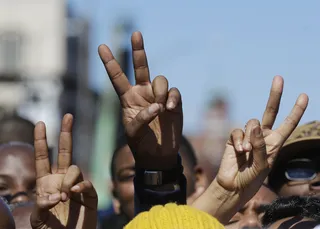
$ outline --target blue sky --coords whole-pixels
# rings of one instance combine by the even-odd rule
[[[112,29],[115,22],[124,16],[135,19],[136,29],[143,33],[151,72],[153,76],[162,74],[168,77],[171,86],[176,86],[181,90],[183,98],[185,119],[185,132],[194,132],[199,130],[200,119],[205,109],[206,103],[215,90],[221,91],[227,94],[231,103],[232,118],[237,124],[244,125],[249,118],[260,118],[266,103],[273,76],[279,74],[285,78],[285,86],[281,109],[276,124],[280,123],[290,111],[298,95],[302,92],[307,93],[310,97],[309,107],[302,122],[320,119],[320,89],[320,25],[320,2],[315,0],[302,2],[297,0],[269,1],[198,1],[176,1],[164,0],[160,1],[86,0],[70,0],[73,10],[78,14],[88,18],[91,24],[90,49],[90,66],[91,84],[96,89],[103,89],[107,84],[108,80],[97,54],[97,48],[99,44],[104,43],[112,45]]]

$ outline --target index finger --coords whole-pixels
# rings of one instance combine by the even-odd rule
[[[122,70],[119,64],[115,59],[111,51],[108,46],[104,45],[100,45],[98,49],[99,55],[103,63],[111,81],[119,97],[120,96],[121,96],[127,92],[131,87],[130,83],[129,83],[128,79]]]
[[[273,80],[268,101],[263,115],[262,122],[262,129],[272,129],[273,126],[277,116],[280,104],[281,98],[283,91],[283,84],[284,86],[283,78],[280,76],[275,76]]]
[[[308,96],[305,94],[301,94],[297,99],[295,104],[293,108],[290,113],[285,120],[276,131],[284,138],[283,141],[283,142],[287,140],[287,139],[291,134],[294,130],[298,124],[306,109],[308,105]]]
[[[63,118],[63,119],[61,123],[61,128],[59,142],[58,162],[58,166],[57,173],[66,173],[66,172],[71,164],[72,160],[72,134],[73,116],[70,114],[66,114]]]
[[[46,127],[44,123],[42,122],[38,122],[35,127],[34,134],[34,139],[35,157],[36,175],[37,179],[45,176],[51,173],[50,160],[49,162],[48,148],[46,136]]]

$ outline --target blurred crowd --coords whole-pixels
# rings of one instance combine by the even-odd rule
[[[94,187],[73,160],[73,115],[65,114],[61,122],[56,163],[52,159],[52,150],[48,146],[45,123],[40,121],[35,124],[17,115],[5,116],[0,121],[0,181],[1,209],[0,228],[106,228],[175,228],[316,228],[320,223],[320,202],[318,198],[320,191],[319,169],[317,151],[320,145],[320,122],[313,121],[297,127],[308,105],[308,95],[300,94],[292,110],[278,128],[274,127],[279,108],[285,82],[281,76],[275,76],[272,83],[268,101],[262,117],[249,120],[243,128],[235,128],[227,135],[229,125],[225,116],[226,108],[224,103],[219,99],[213,102],[213,111],[208,113],[208,122],[200,148],[195,150],[190,142],[183,134],[183,107],[182,98],[178,88],[169,88],[169,81],[163,76],[158,76],[151,81],[143,39],[140,32],[135,32],[131,37],[135,84],[131,84],[107,45],[99,45],[99,54],[121,104],[121,112],[124,135],[118,139],[110,163],[112,203],[112,210],[101,213],[98,209],[98,195]]]
[[[102,95],[97,95],[88,85],[87,47],[88,32],[87,23],[68,12],[67,35],[49,39],[53,35],[43,28],[51,27],[53,32],[64,31],[57,20],[63,1],[57,0],[47,4],[38,3],[42,8],[40,18],[47,13],[47,20],[39,21],[39,27],[29,27],[33,34],[44,34],[40,40],[30,37],[30,47],[52,47],[46,51],[51,53],[35,60],[19,50],[22,41],[16,25],[18,20],[6,20],[9,16],[0,17],[0,28],[14,28],[0,35],[0,54],[4,53],[0,67],[0,90],[4,90],[0,103],[3,107],[0,111],[0,229],[196,229],[307,229],[320,228],[320,158],[317,154],[320,149],[320,121],[310,120],[306,123],[299,123],[308,106],[309,98],[304,92],[299,95],[291,111],[279,125],[275,125],[284,89],[284,78],[276,75],[270,83],[271,87],[265,109],[260,111],[262,116],[248,120],[244,126],[238,126],[231,121],[228,100],[222,95],[210,95],[211,100],[205,114],[198,117],[202,120],[201,132],[193,135],[184,131],[184,99],[178,87],[170,87],[170,78],[161,75],[153,77],[149,70],[144,38],[140,32],[133,32],[131,38],[131,49],[119,48],[113,53],[108,45],[99,45],[96,56],[100,58],[113,89]],[[14,10],[23,16],[30,5],[24,4]],[[67,56],[63,58],[61,44],[67,36]],[[24,16],[20,23],[27,25],[28,17]],[[6,10],[10,8],[9,3],[0,2]],[[120,31],[128,30],[127,25],[121,27]],[[122,38],[116,37],[116,43],[121,43]],[[260,87],[270,87],[261,83]],[[17,62],[25,63],[22,67]]]

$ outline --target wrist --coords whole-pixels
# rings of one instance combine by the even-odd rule
[[[173,169],[181,166],[182,164],[181,156],[178,153],[171,156],[158,156],[138,158],[135,158],[135,167],[138,168],[149,170],[161,171],[165,171]]]
[[[206,212],[211,215],[218,219],[222,224],[227,224],[230,220],[238,210],[241,204],[238,192],[228,190],[224,188],[219,183],[216,178],[207,189],[192,205],[194,207]]]
[[[135,158],[135,164],[137,168],[141,168],[149,170],[155,170],[159,171],[166,170],[170,170],[179,166],[180,165],[179,162],[178,157],[181,157],[178,155],[173,155],[175,156],[166,157],[158,156],[160,157],[142,158]]]
[[[169,185],[170,186],[174,185],[179,183],[179,181],[183,175],[183,167],[181,162],[181,158],[178,154],[177,161],[176,165],[172,168],[168,169],[150,169],[149,165],[148,168],[143,168],[140,166],[136,166],[136,173],[135,178],[136,182],[142,184],[146,187],[153,188],[164,187]]]

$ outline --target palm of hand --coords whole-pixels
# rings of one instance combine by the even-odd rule
[[[76,165],[71,165],[72,157],[72,134],[71,134],[73,119],[72,115],[66,114],[62,120],[58,155],[57,172],[52,172],[49,159],[45,125],[41,122],[36,125],[35,130],[35,144],[36,173],[37,177],[36,184],[36,205],[30,217],[32,228],[37,229],[54,229],[95,228],[97,216],[97,203],[98,201],[96,192],[90,181],[84,180],[81,170]]]
[[[51,174],[44,177],[37,179],[37,196],[40,197],[49,196],[56,193],[61,193],[61,188],[63,179],[65,175],[66,174]],[[56,224],[57,220],[61,223],[60,228],[66,228],[61,226],[67,226],[70,205],[70,201],[72,201],[72,198],[69,200],[65,202],[60,202],[48,211],[52,212],[50,213],[46,221],[44,223],[46,226],[46,228],[51,228],[51,226]]]
[[[250,156],[251,152],[244,152],[240,154],[236,152],[234,146],[228,143],[226,147],[224,155],[221,163],[219,172],[217,176],[217,180],[222,187],[229,191],[241,192],[251,184],[253,180],[258,179],[257,175],[266,175],[259,172],[254,161]]]

